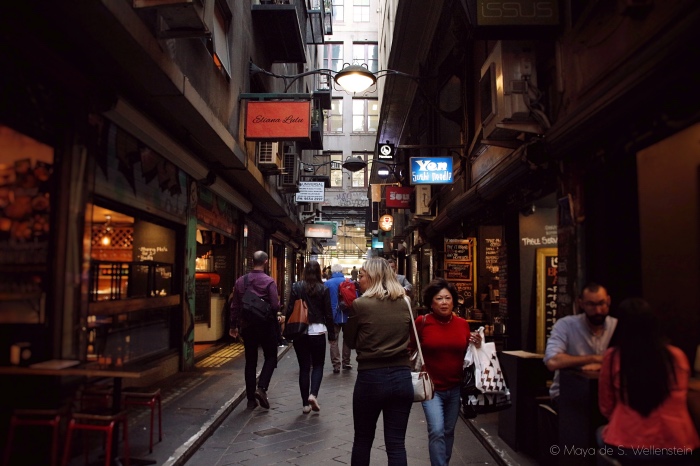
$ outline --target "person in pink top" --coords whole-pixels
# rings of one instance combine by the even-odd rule
[[[599,437],[607,448],[608,455],[618,458],[625,465],[625,460],[642,461],[652,461],[656,464],[692,464],[693,450],[700,448],[700,440],[692,422],[687,406],[687,397],[690,369],[688,359],[680,349],[668,344],[660,330],[656,316],[647,302],[640,298],[628,298],[619,305],[618,323],[612,346],[604,355],[599,380],[599,409],[610,422],[599,430]]]

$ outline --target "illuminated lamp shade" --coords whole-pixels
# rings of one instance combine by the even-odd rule
[[[336,83],[348,92],[358,93],[364,91],[376,83],[376,78],[373,73],[369,71],[367,67],[359,65],[348,65],[335,75],[334,79]]]

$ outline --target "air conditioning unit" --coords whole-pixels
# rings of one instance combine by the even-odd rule
[[[531,110],[526,104],[530,87],[536,88],[537,84],[534,49],[532,43],[517,41],[498,41],[493,50],[482,66],[479,84],[479,89],[481,112],[481,121],[483,129],[483,140],[499,140],[514,139],[524,132],[542,132],[539,126],[532,116]]]
[[[315,212],[316,207],[316,203],[304,203],[306,204],[302,204],[302,213],[306,214],[310,214]]]
[[[282,169],[282,158],[279,151],[279,142],[262,141],[257,143],[256,150],[257,167],[263,172],[276,171]]]
[[[278,189],[285,191],[283,192],[295,193],[299,191],[299,173],[300,169],[299,164],[299,157],[295,151],[295,145],[286,145],[283,157],[282,173],[278,177]]]

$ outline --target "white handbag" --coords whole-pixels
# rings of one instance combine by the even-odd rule
[[[411,372],[414,395],[414,402],[421,402],[431,400],[434,394],[434,385],[427,371],[426,371],[420,342],[411,308],[410,301],[405,297],[407,303],[416,341],[418,353],[417,370]]]

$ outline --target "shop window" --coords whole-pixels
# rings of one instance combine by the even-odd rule
[[[5,126],[0,125],[0,217],[0,323],[13,323],[36,324],[45,322],[45,310],[51,228],[50,215],[52,204],[51,195],[53,176],[54,152],[52,148]]]
[[[170,330],[173,313],[180,305],[180,294],[174,280],[176,237],[175,230],[132,215],[98,205],[88,204],[86,211],[86,231],[89,241],[89,265],[87,359],[119,365],[170,349]]]

